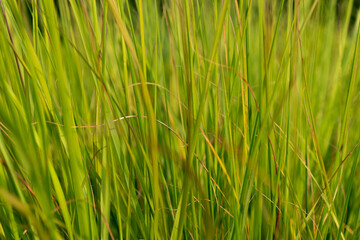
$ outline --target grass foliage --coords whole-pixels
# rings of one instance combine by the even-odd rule
[[[360,181],[358,169],[360,135],[359,30],[360,13],[357,1],[317,0],[225,0],[219,1],[203,0],[0,0],[0,161],[0,238],[7,239],[286,239],[360,239]]]

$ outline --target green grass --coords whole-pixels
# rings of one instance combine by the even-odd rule
[[[355,0],[264,0],[173,0],[0,0],[0,239],[328,239],[360,239],[360,183],[358,164],[360,156],[360,75],[358,69],[360,57],[360,20],[359,1]]]

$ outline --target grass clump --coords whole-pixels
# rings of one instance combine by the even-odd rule
[[[80,0],[76,1],[26,0],[0,0],[1,10],[0,27],[0,238],[9,239],[304,239],[356,239],[360,238],[359,184],[358,169],[360,134],[358,127],[360,123],[359,52],[360,21],[359,2],[355,0],[343,1],[280,0],[276,1],[148,0]]]

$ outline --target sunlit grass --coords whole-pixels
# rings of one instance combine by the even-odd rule
[[[359,40],[360,14],[358,1],[316,0],[242,0],[238,1],[182,0],[87,0],[1,0],[0,28],[0,238],[5,239],[284,239],[360,239],[360,197],[358,169],[360,134]]]

